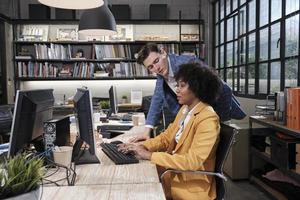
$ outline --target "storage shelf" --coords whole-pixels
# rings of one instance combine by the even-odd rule
[[[71,77],[53,77],[43,78],[35,77],[23,77],[21,78],[17,77],[14,79],[21,81],[50,81],[48,80],[55,81],[62,81],[67,80],[65,81],[80,80],[85,80],[89,81],[98,80],[135,80],[156,79],[156,77],[152,76],[140,76],[136,77],[107,77],[91,78]]]
[[[15,61],[20,62],[29,62],[27,61],[36,62],[52,62],[67,63],[84,62],[104,63],[112,63],[129,62],[136,62],[136,59],[106,59],[102,60],[90,59],[20,59],[16,58]]]
[[[296,138],[300,139],[300,131],[298,130],[288,128],[281,122],[275,121],[268,119],[258,119],[251,116],[249,118],[250,122],[254,122],[268,127],[284,133],[290,136],[292,136]]]

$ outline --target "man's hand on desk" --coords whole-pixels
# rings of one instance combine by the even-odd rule
[[[129,143],[135,143],[147,140],[148,139],[150,139],[150,133],[152,129],[147,127],[145,127],[145,131],[140,135],[136,136],[133,137],[128,140]]]
[[[149,160],[151,159],[152,152],[148,151],[143,145],[139,145],[133,144],[123,143],[118,145],[118,151],[120,151],[126,154],[132,152],[134,153],[136,158],[138,159]]]

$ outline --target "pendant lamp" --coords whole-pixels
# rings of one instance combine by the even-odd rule
[[[103,5],[105,1],[101,0],[38,0],[40,3],[51,7],[66,9],[89,9],[99,7]]]
[[[112,35],[116,33],[116,22],[114,16],[106,5],[103,5],[103,6],[96,8],[86,10],[81,16],[79,24],[79,33],[86,36],[107,36]]]

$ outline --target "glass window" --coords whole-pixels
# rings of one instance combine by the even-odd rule
[[[239,72],[239,83],[240,81],[239,89],[239,93],[243,93],[244,95],[245,91],[245,74],[246,76],[245,71],[245,66],[241,66]]]
[[[215,45],[218,45],[219,43],[219,27],[218,23],[215,27]]]
[[[240,5],[244,4],[246,1],[247,0],[240,0]]]
[[[238,37],[238,15],[236,15],[232,18],[234,18],[234,39],[237,39]]]
[[[224,69],[222,69],[219,71],[219,75],[222,80],[224,80]]]
[[[248,37],[248,49],[249,47],[248,52],[248,63],[256,62],[255,61],[255,41],[256,43],[255,36],[255,32],[251,34]]]
[[[299,47],[298,48],[299,42],[299,15],[300,14],[296,15],[287,19],[286,20],[286,28],[285,32],[286,36],[285,51],[285,56],[293,56],[298,55],[298,51]]]
[[[269,7],[269,0],[260,0],[260,14],[259,12],[260,16],[260,27],[267,24],[268,23]]]
[[[218,0],[215,5],[215,22],[217,23],[219,20],[219,5]]]
[[[272,0],[271,3],[271,22],[276,20],[280,18],[281,18],[282,14],[281,15],[282,11],[282,0]]]
[[[286,60],[285,63],[285,87],[296,87],[297,85],[298,66],[298,60],[296,59],[292,59],[290,60]]]
[[[219,59],[218,61],[219,55],[218,48],[215,48],[215,67],[218,68],[219,68]]]
[[[260,30],[260,55],[259,59],[260,61],[267,60],[268,58],[268,28],[263,28],[265,29]]]
[[[239,28],[239,35],[241,35],[245,33],[246,33],[246,6],[244,6],[240,9],[239,14],[239,23],[240,21]]]
[[[271,40],[271,59],[279,58],[280,54],[280,23],[277,23],[271,26],[271,34],[270,32]]]
[[[233,83],[233,73],[232,68],[227,68],[226,70],[226,74],[227,78],[226,77],[226,82],[232,89]]]
[[[237,8],[238,4],[238,0],[232,0],[232,10],[238,9]]]
[[[233,19],[231,16],[227,21],[227,41],[231,41],[233,38]]]
[[[226,67],[234,66],[233,65],[233,42],[229,43],[227,43],[227,50],[226,63]]]
[[[219,59],[220,57],[219,64],[220,68],[223,68],[224,66],[224,45],[220,46],[220,54]]]
[[[246,49],[246,37],[242,37],[239,41],[239,64],[243,64],[245,63]]]
[[[220,0],[219,3],[220,1],[220,20],[224,18],[224,0]]]
[[[259,65],[259,91],[257,91],[261,94],[267,94],[267,86],[268,80],[267,82],[268,76],[268,64],[266,63],[264,63]]]
[[[281,67],[280,62],[273,62],[272,64],[271,62],[270,75],[271,73],[270,82],[270,93],[274,94],[276,92],[280,91],[280,79]]]
[[[255,94],[255,65],[249,65],[248,68],[248,94]]]
[[[254,0],[250,2],[249,2],[248,6],[249,4],[249,31],[253,30],[256,26],[256,1]]]
[[[299,0],[286,0],[286,15],[287,15],[297,10],[299,10]]]
[[[231,0],[226,0],[226,15],[230,14],[231,12]]]
[[[237,72],[237,68],[233,68],[233,77],[234,75],[233,79],[234,83],[232,84],[234,85],[232,89],[234,90],[232,91],[237,91],[237,87],[238,89],[237,85],[238,81],[237,76],[238,78],[237,74],[238,70]]]
[[[234,64],[235,66],[238,65],[238,54],[239,56],[238,49],[238,44],[237,40],[235,41],[234,42]]]
[[[224,43],[224,22],[223,20],[220,24],[220,44]]]

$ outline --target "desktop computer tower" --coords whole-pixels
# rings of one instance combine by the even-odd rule
[[[70,123],[69,116],[65,116],[49,120],[45,122],[44,123],[44,139],[45,151],[47,152],[51,152],[51,150],[53,150],[55,146],[64,146],[69,145],[70,141]],[[49,157],[50,153],[47,153]]]

